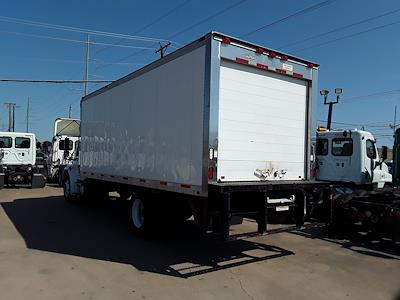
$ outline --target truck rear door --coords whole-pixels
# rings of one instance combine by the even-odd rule
[[[272,180],[300,180],[305,178],[305,163],[306,136],[307,94],[308,86],[307,81],[262,70],[222,59],[220,72],[218,160],[217,176],[219,181],[249,181]]]

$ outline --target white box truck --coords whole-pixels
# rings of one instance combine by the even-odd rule
[[[309,61],[213,31],[199,39],[148,65],[84,97],[81,102],[81,140],[79,158],[79,165],[67,167],[65,171],[64,192],[67,199],[85,194],[97,199],[100,195],[115,190],[125,197],[132,195],[132,225],[135,231],[145,231],[157,210],[170,218],[185,218],[192,213],[195,220],[205,232],[214,232],[225,238],[229,236],[230,217],[238,215],[256,219],[259,233],[266,232],[266,212],[268,208],[279,211],[294,207],[297,226],[303,225],[305,195],[318,183],[310,181],[310,143],[313,109],[313,100],[316,96],[318,65]]]

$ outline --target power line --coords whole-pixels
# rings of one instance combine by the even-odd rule
[[[87,29],[83,28],[68,26],[54,24],[34,21],[23,19],[13,18],[4,16],[0,16],[0,21],[25,25],[52,29],[57,30],[73,32],[88,34],[93,35],[103,36],[115,38],[122,38],[130,40],[136,40],[148,42],[169,42],[169,40],[140,36],[129,35],[103,31]]]
[[[248,1],[249,0],[241,0],[234,3],[203,19],[189,26],[188,27],[177,32],[168,37],[166,40],[170,40],[194,28],[226,12]],[[131,54],[127,56],[121,58],[115,61],[116,62],[120,62],[132,57],[133,57],[141,53],[143,53],[143,51],[138,51],[136,52]],[[97,70],[106,66],[102,66],[95,69]]]
[[[346,101],[353,100],[368,98],[376,96],[385,95],[387,94],[400,93],[400,89],[396,89],[392,90],[388,90],[374,93],[365,95],[357,96],[346,98],[342,101],[345,101],[342,103],[346,103]]]
[[[0,33],[8,34],[12,34],[31,37],[45,39],[62,41],[69,42],[80,43],[84,44],[87,43],[86,41],[73,39],[55,37],[51,36],[34,34],[24,33],[11,31],[7,31],[1,30]],[[107,43],[97,42],[91,42],[92,45],[96,45],[112,47],[128,48],[133,49],[151,50],[155,50],[158,48],[143,47],[139,46],[121,45]]]
[[[3,56],[3,54],[0,58],[12,58],[25,61],[40,62],[40,61],[47,62],[52,62],[69,63],[73,63],[82,64],[86,62],[83,60],[77,60],[61,59],[41,58],[30,58],[14,56]],[[141,66],[145,65],[144,63],[124,62],[126,63],[120,62],[122,63],[115,63],[104,61],[97,59],[93,59],[94,58],[90,59],[90,64],[95,64],[102,65],[106,64],[125,65],[130,65],[128,66],[136,65]]]
[[[394,22],[379,26],[375,27],[362,31],[348,35],[317,44],[312,45],[312,46],[294,50],[291,51],[297,52],[307,50],[313,48],[315,48],[328,44],[338,41],[350,38],[367,33],[373,31],[381,29],[398,24],[400,23],[400,21],[395,21],[397,22]]]
[[[280,23],[287,21],[291,19],[308,13],[319,9],[336,1],[337,0],[326,0],[328,1],[323,1],[303,9],[291,14],[279,19],[267,24],[260,27],[256,29],[246,33],[241,36],[241,37],[245,37],[266,29]]]
[[[110,83],[114,81],[115,80],[41,80],[23,79],[0,79],[0,82],[5,82],[24,83],[50,83],[63,84],[67,84],[96,83]]]
[[[154,20],[135,31],[134,32],[133,34],[137,34],[141,32],[159,22],[167,17],[173,13],[177,10],[183,7],[192,1],[193,0],[187,0],[182,3],[172,8],[165,13],[158,17]],[[106,47],[101,49],[100,49],[94,54],[96,55],[99,53],[104,51],[110,47]],[[123,42],[124,40],[125,39],[121,39],[114,44],[117,45]]]
[[[287,48],[297,44],[301,43],[321,37],[323,37],[329,34],[330,34],[344,30],[355,26],[375,20],[389,15],[394,14],[400,11],[400,9],[397,9],[378,15],[361,20],[357,22],[353,23],[333,29],[329,31],[309,37],[305,39],[300,40],[278,47],[278,49]]]

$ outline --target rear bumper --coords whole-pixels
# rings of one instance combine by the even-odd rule
[[[330,185],[328,182],[307,180],[291,181],[285,181],[275,181],[239,182],[222,182],[210,183],[209,186],[210,189],[218,191],[222,193],[229,192],[257,192],[280,191],[309,190],[316,188],[324,187]]]

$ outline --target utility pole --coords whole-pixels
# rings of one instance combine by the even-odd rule
[[[16,103],[7,102],[9,103],[4,103],[8,108],[9,112],[8,123],[8,131],[10,132],[14,132],[14,127],[15,123],[14,121],[15,115],[15,111]]]
[[[30,97],[28,97],[27,102],[26,120],[26,131],[28,134],[29,130],[29,119],[30,103]]]
[[[394,117],[394,121],[393,125],[394,133],[395,135],[396,129],[396,125],[397,127],[396,123],[397,115],[397,105],[395,106]]]
[[[84,96],[86,96],[88,92],[88,87],[89,69],[89,57],[90,39],[90,35],[87,35],[86,49],[85,56],[85,68],[84,81],[85,79],[84,88]]]
[[[15,103],[12,107],[12,132],[15,132],[15,110],[16,106]]]
[[[159,42],[160,47],[159,49],[154,52],[156,53],[160,53],[160,58],[163,58],[166,50],[168,46],[172,45],[171,44],[169,41],[167,44],[163,45],[160,43]]]
[[[68,113],[69,118],[71,118],[72,106],[70,103],[69,108],[69,115]]]

